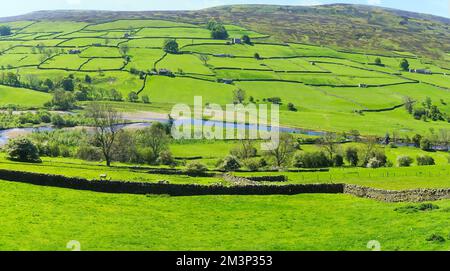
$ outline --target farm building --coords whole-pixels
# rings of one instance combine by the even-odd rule
[[[412,73],[427,74],[431,74],[433,73],[429,70],[425,69],[410,69],[411,74]]]
[[[171,70],[167,69],[162,68],[164,69],[159,69],[158,73],[159,75],[172,76],[173,74]]]
[[[75,49],[71,49],[70,51],[69,49],[69,54],[80,54],[81,52],[81,50]]]
[[[242,42],[243,44],[242,39],[238,38],[232,38],[231,43],[234,44],[242,44]]]
[[[219,79],[218,82],[220,83],[229,84],[233,84],[233,80],[231,79]]]

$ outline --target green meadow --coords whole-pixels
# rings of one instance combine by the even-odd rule
[[[367,245],[372,239],[380,242],[382,250],[448,250],[449,241],[439,242],[425,241],[433,234],[447,237],[450,231],[448,224],[450,204],[448,200],[436,202],[440,209],[426,212],[400,213],[393,210],[408,204],[387,204],[345,195],[250,196],[211,196],[177,197],[123,195],[105,194],[37,186],[0,181],[0,204],[3,208],[1,224],[0,250],[66,250],[66,244],[71,240],[79,240],[82,250],[130,250],[134,251],[177,250],[288,250],[351,250],[368,251]]]
[[[4,86],[0,86],[0,107],[4,107],[8,105],[15,105],[22,108],[38,108],[42,107],[45,103],[49,101],[51,97],[49,94],[23,89],[16,88]]]

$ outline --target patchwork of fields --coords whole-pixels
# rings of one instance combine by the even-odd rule
[[[71,74],[78,80],[83,80],[87,74],[93,79],[91,85],[101,91],[118,90],[124,98],[132,91],[149,97],[153,107],[167,107],[180,102],[192,104],[194,95],[202,95],[205,102],[227,104],[233,101],[233,90],[240,88],[257,103],[264,103],[270,97],[280,97],[282,105],[281,119],[282,125],[315,130],[336,131],[346,131],[355,127],[363,133],[381,135],[387,132],[426,133],[430,128],[449,127],[447,122],[423,122],[415,120],[401,107],[406,97],[421,103],[429,96],[442,112],[450,112],[450,88],[447,68],[439,66],[439,62],[418,57],[411,53],[394,51],[389,55],[366,54],[299,43],[274,42],[268,36],[234,25],[226,25],[231,39],[247,35],[254,41],[252,45],[232,44],[226,40],[213,40],[209,31],[203,25],[157,20],[118,20],[104,23],[29,21],[7,23],[12,29],[12,35],[0,38],[0,64],[3,74],[13,71],[19,75],[22,81],[43,80],[47,79],[58,80]],[[168,69],[174,73],[175,78],[155,75],[142,78],[129,72],[133,70],[148,72]],[[166,38],[176,39],[180,48],[180,54],[166,54],[162,47]],[[400,70],[400,62],[406,58],[411,69],[424,69],[434,74],[420,74]],[[25,108],[29,105],[16,99],[2,99],[1,105],[15,104]],[[218,82],[222,78],[234,83],[228,86]],[[296,112],[288,110],[287,103],[295,104]],[[384,111],[376,113],[360,113],[366,110]],[[200,55],[208,56],[206,62],[200,60]],[[124,57],[123,47],[126,47],[128,59]],[[123,109],[129,108],[124,102]]]

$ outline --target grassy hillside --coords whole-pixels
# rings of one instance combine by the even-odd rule
[[[198,23],[204,23],[211,17],[219,19],[231,24],[237,24],[265,34],[271,35],[281,40],[288,41],[297,41],[350,48],[356,48],[370,51],[377,50],[391,51],[396,50],[426,54],[437,58],[441,58],[450,51],[450,34],[448,28],[450,23],[449,19],[434,16],[377,7],[358,5],[336,4],[310,7],[302,6],[239,5],[219,7],[196,11],[176,11],[120,12],[86,11],[43,11],[6,19],[11,21],[34,20],[52,20],[101,21],[123,18],[156,18],[174,20],[180,22],[179,25],[183,26],[183,22]]]
[[[88,89],[87,96],[91,99],[110,100],[111,92],[119,93],[115,100],[126,100],[131,92],[137,93],[139,99],[147,95],[151,103],[149,111],[165,108],[168,114],[172,105],[179,103],[193,104],[193,96],[202,96],[204,103],[228,104],[233,102],[233,91],[239,88],[246,92],[246,102],[251,100],[257,104],[266,104],[270,98],[277,97],[281,99],[281,125],[315,130],[347,132],[355,128],[364,134],[382,135],[395,132],[411,135],[428,133],[431,127],[435,131],[448,128],[447,115],[439,121],[426,121],[416,120],[401,106],[408,97],[420,105],[429,97],[434,105],[443,113],[450,114],[450,88],[448,77],[449,65],[447,60],[435,60],[421,56],[414,56],[421,50],[406,52],[380,50],[364,53],[349,47],[344,49],[294,42],[284,43],[282,37],[275,35],[267,39],[257,25],[247,28],[237,25],[225,25],[231,37],[249,34],[253,41],[251,45],[237,44],[232,45],[226,40],[214,40],[204,25],[185,14],[173,21],[152,19],[148,20],[124,19],[105,22],[45,21],[36,21],[9,23],[13,28],[12,35],[0,38],[0,78],[3,85],[18,86],[17,82],[10,81],[16,77],[23,89],[43,90],[28,92],[37,98],[30,100],[28,94],[17,95],[4,91],[1,107],[14,103],[23,107],[38,107],[44,105],[43,98],[53,91],[42,87],[44,80],[52,80],[57,86],[64,78],[72,77],[77,90]],[[162,49],[165,38],[176,39],[180,48],[178,54],[166,54]],[[434,74],[419,74],[399,69],[402,59],[407,59],[411,69],[426,69]],[[155,74],[160,69],[170,69],[175,78]],[[219,14],[232,14],[237,10],[246,10],[254,6],[240,6]],[[268,6],[257,11],[275,15],[279,12]],[[141,106],[122,103],[118,106],[127,111]],[[222,7],[200,11],[205,12],[232,8]],[[191,24],[178,22],[183,18],[197,23]],[[232,84],[218,83],[223,79],[233,80]],[[199,58],[203,55],[209,56],[206,63]],[[295,110],[289,109],[288,103],[294,104]],[[127,49],[126,57],[122,52],[124,45]],[[69,53],[75,49],[79,50],[77,54]],[[249,18],[250,14],[237,17]],[[51,28],[53,32],[47,32],[46,27]],[[376,65],[378,59],[382,64]]]

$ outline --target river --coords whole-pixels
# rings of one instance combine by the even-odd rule
[[[0,130],[0,146],[5,145],[11,139],[16,138],[21,136],[25,136],[34,132],[45,131],[51,131],[57,129],[51,126],[43,126],[36,128],[17,128],[2,130]],[[314,136],[320,136],[324,135],[324,132],[292,128],[284,127],[278,127],[279,131],[283,133],[291,133],[307,135]],[[150,126],[152,122],[160,122],[165,123],[168,121],[164,119],[148,119],[149,122],[140,122],[127,124],[123,125],[123,129],[142,129]],[[229,123],[225,123],[224,127],[227,128],[244,129],[248,130],[252,129],[258,129],[256,125],[243,124]],[[203,120],[202,122],[204,126],[210,126],[223,124],[219,121],[211,121]],[[182,124],[188,124],[189,122],[193,123],[195,120],[186,119],[182,120]],[[259,129],[267,130],[267,127],[260,127]]]

